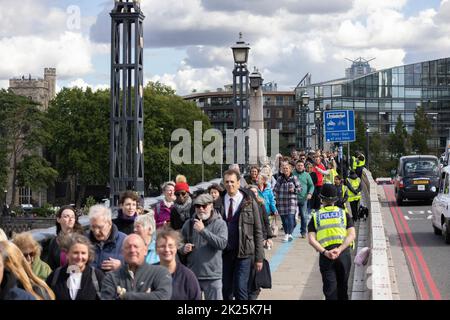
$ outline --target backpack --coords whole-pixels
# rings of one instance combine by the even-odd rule
[[[97,277],[95,273],[95,268],[91,266],[91,279],[93,284],[96,291],[96,295],[100,300],[100,292],[99,283]],[[53,288],[56,286],[57,280],[59,276],[60,272],[63,267],[58,267],[55,271],[52,281],[51,286]]]

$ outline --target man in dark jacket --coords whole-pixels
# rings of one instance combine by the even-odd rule
[[[240,188],[240,174],[234,170],[229,170],[224,173],[223,181],[225,186],[226,193],[223,197],[223,210],[221,213],[223,219],[227,222],[228,230],[228,243],[223,255],[223,296],[224,300],[232,300],[233,296],[237,300],[248,300],[248,287],[251,269],[254,262],[257,272],[261,271],[263,263],[264,254],[261,221],[259,213],[258,205],[248,191]]]
[[[147,248],[142,238],[139,235],[133,234],[126,237],[123,243],[123,255],[126,263],[118,270],[107,273],[102,283],[101,296],[103,300],[169,300],[172,293],[172,278],[167,268],[157,265],[152,265],[145,263],[145,257],[147,253]]]
[[[117,226],[112,223],[111,210],[103,205],[94,205],[89,210],[90,229],[88,237],[95,248],[95,259],[93,263],[95,267],[104,271],[113,271],[119,269],[124,260],[121,252],[123,242],[126,236],[126,235],[118,230]]]

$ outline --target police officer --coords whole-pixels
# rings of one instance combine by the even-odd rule
[[[359,178],[360,176],[361,178],[363,170],[365,166],[365,158],[364,154],[358,151],[357,153],[356,151],[356,157],[354,156],[352,156],[352,170],[354,170]]]
[[[354,221],[358,220],[358,212],[359,204],[361,197],[361,179],[357,176],[356,172],[352,170],[349,175],[349,176],[346,181],[346,185],[348,189],[348,201],[350,204],[351,209],[353,218],[353,222]]]
[[[336,188],[330,184],[325,184],[322,189],[320,195],[323,206],[320,210],[315,210],[308,226],[308,239],[311,246],[320,253],[319,263],[323,284],[323,290],[326,300],[348,300],[348,280],[351,267],[351,259],[350,248],[355,238],[355,230],[352,219],[340,208],[334,205],[337,198]]]

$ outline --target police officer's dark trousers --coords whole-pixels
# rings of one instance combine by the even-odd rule
[[[335,261],[330,259],[321,254],[319,260],[320,271],[322,276],[323,286],[323,290],[326,300],[348,300],[348,283],[349,275],[351,267],[351,260],[350,249],[346,248]]]

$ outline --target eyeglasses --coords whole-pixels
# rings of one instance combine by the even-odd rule
[[[30,252],[26,253],[23,253],[24,257],[27,258],[27,257],[34,258],[36,254],[36,252]]]
[[[175,195],[178,196],[183,196],[183,198],[186,194],[187,193],[183,191],[181,192],[176,192]]]
[[[207,208],[209,204],[205,204],[203,205],[199,204],[195,204],[195,208],[201,208],[206,209]]]

